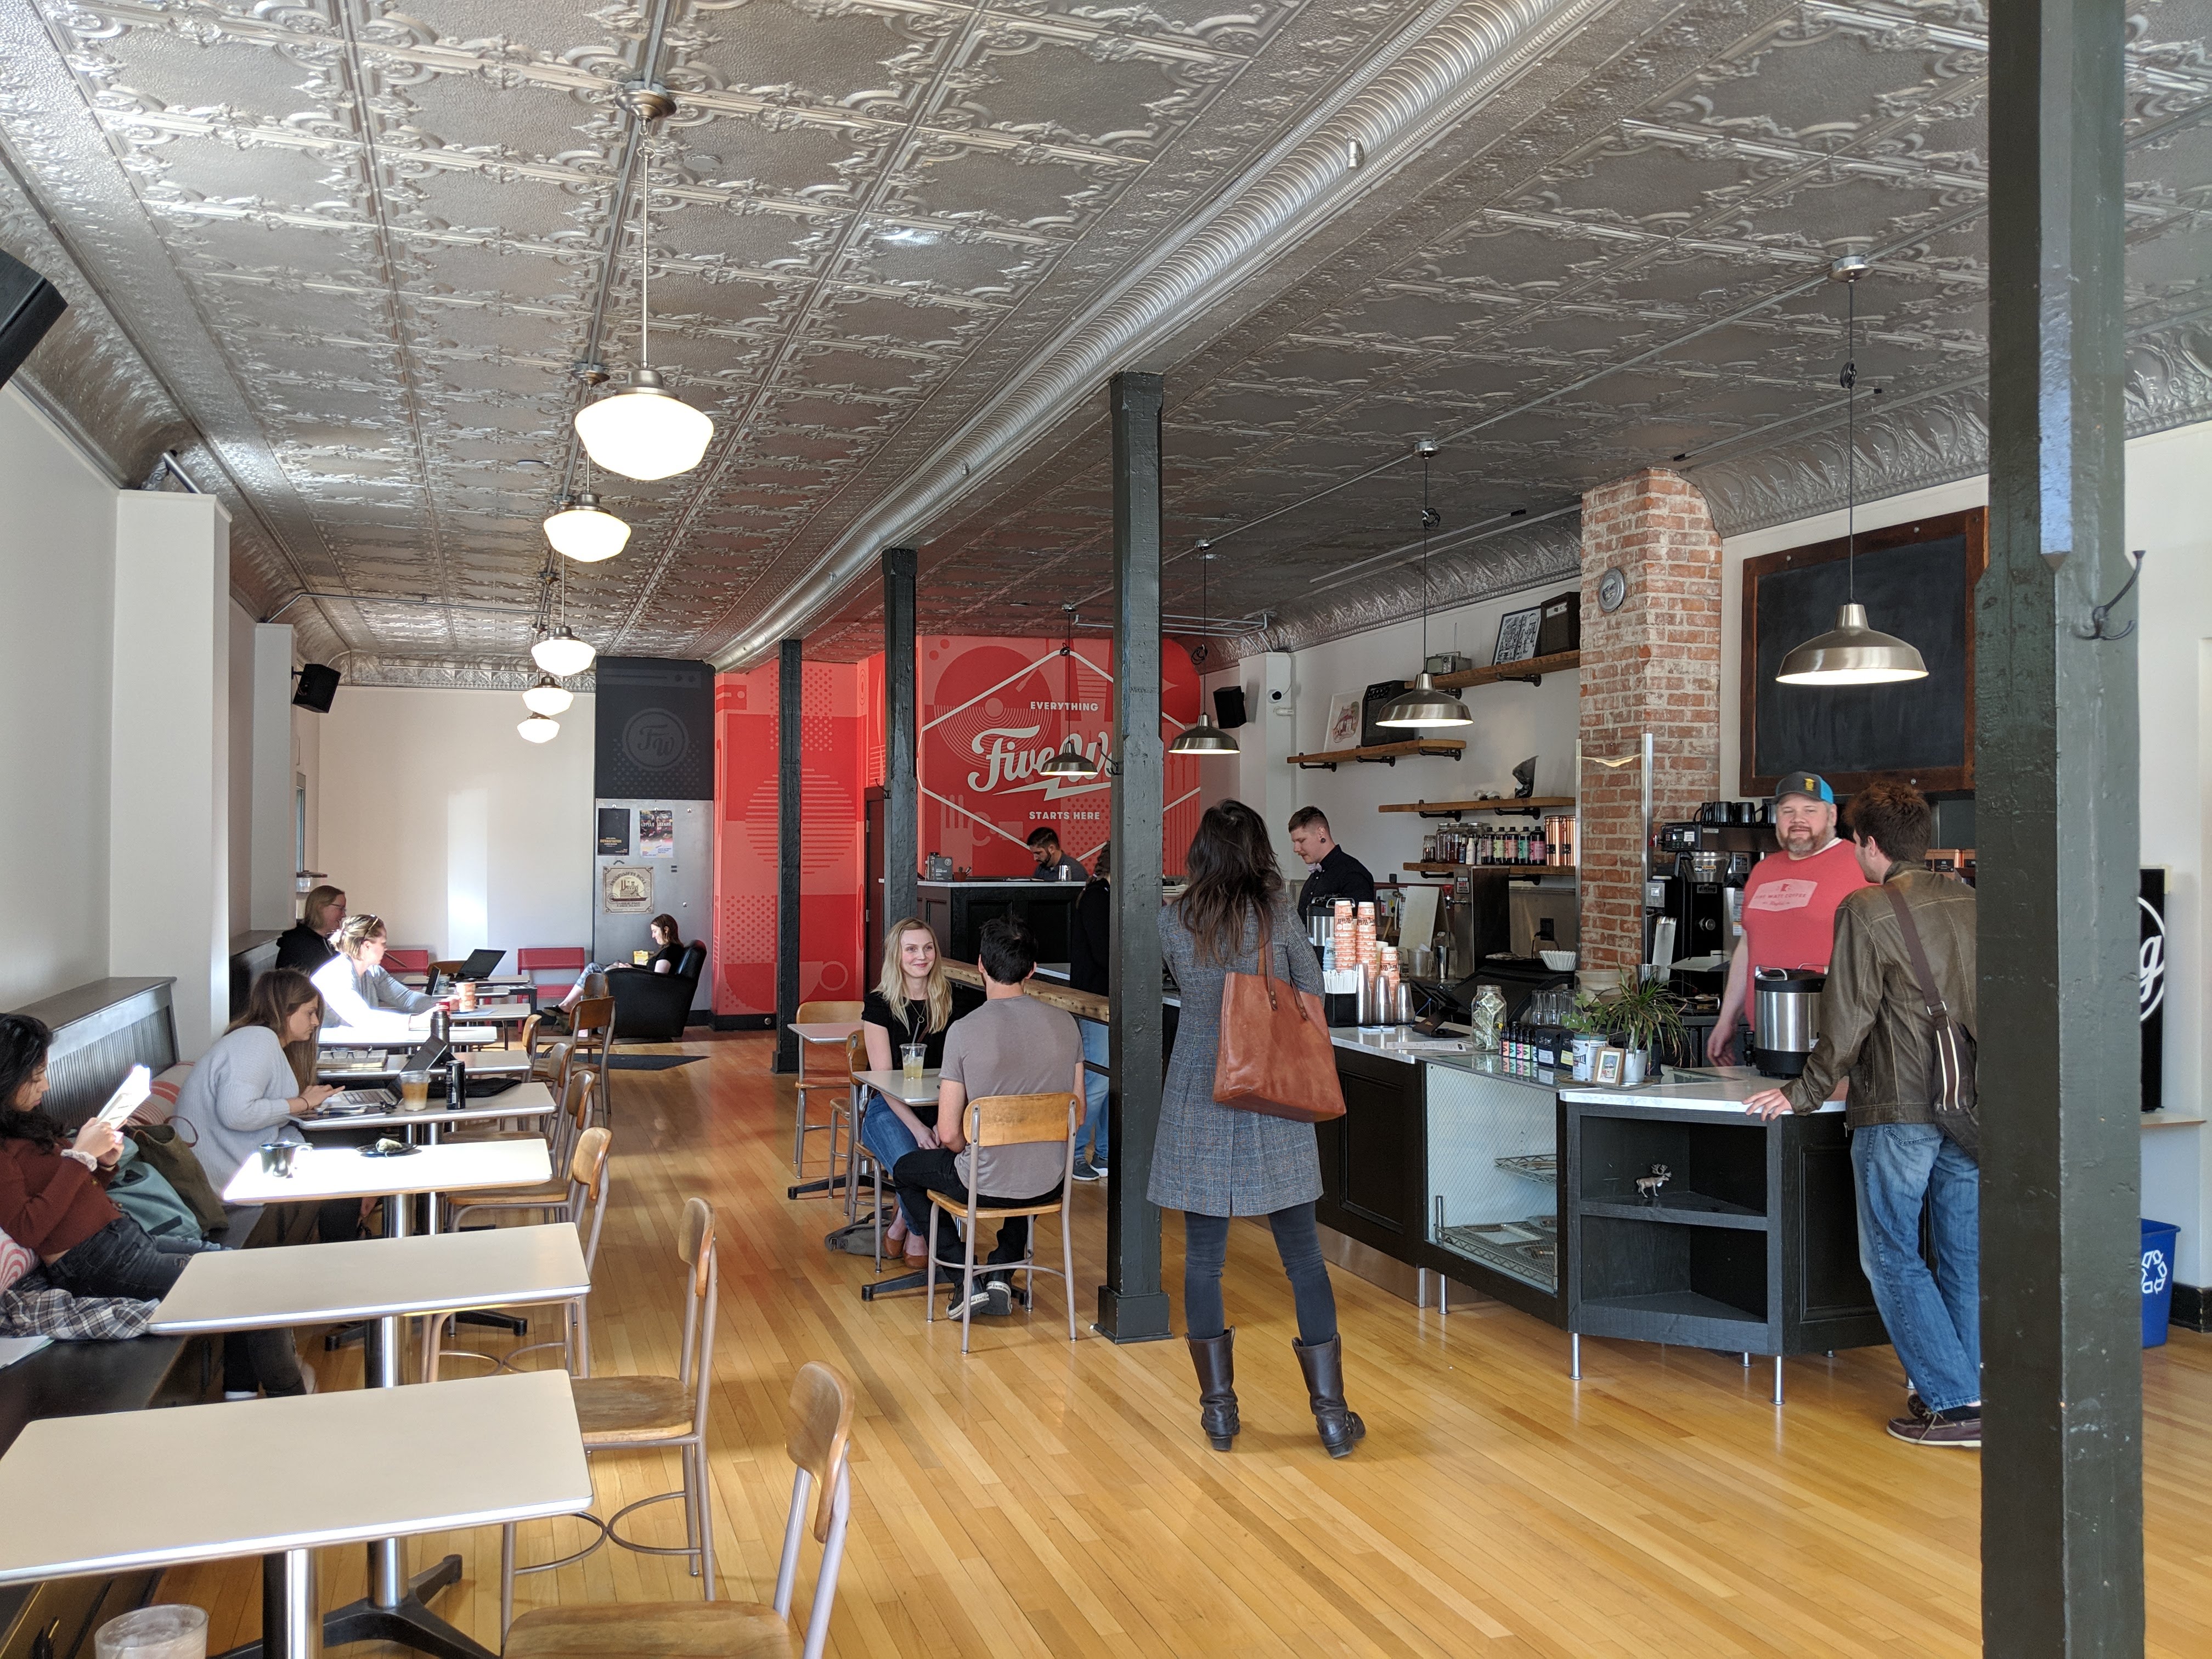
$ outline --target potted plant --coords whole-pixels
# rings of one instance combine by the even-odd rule
[[[1650,978],[1624,981],[1609,998],[1595,1005],[1594,1014],[1602,1024],[1602,1030],[1628,1052],[1621,1082],[1631,1085],[1642,1082],[1651,1067],[1655,1055],[1674,1051],[1686,1038],[1680,1018],[1681,1004],[1663,980]]]

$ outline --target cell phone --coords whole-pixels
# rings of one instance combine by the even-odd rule
[[[98,1120],[119,1128],[150,1095],[150,1072],[144,1064],[132,1066],[123,1082],[97,1115]]]

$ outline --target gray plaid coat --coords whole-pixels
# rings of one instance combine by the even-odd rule
[[[1203,963],[1175,904],[1160,913],[1158,926],[1164,956],[1181,990],[1181,1006],[1146,1196],[1162,1207],[1213,1216],[1259,1215],[1314,1201],[1322,1194],[1314,1127],[1221,1106],[1212,1099],[1223,985],[1227,971],[1257,972],[1258,919],[1248,918],[1239,954],[1232,964]],[[1273,908],[1271,971],[1303,990],[1321,993],[1320,964],[1286,899]]]

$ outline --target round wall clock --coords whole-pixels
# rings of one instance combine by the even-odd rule
[[[1626,589],[1626,577],[1618,568],[1609,568],[1602,574],[1598,589],[1598,598],[1601,610],[1607,614],[1616,611],[1625,600]]]

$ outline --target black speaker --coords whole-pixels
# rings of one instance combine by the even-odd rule
[[[324,665],[308,663],[299,671],[299,680],[292,702],[294,705],[320,714],[328,714],[341,679],[340,672]]]
[[[1245,692],[1241,686],[1218,687],[1213,693],[1216,708],[1218,726],[1224,730],[1233,730],[1247,723]]]
[[[0,251],[0,386],[4,384],[66,308],[66,301],[56,289],[33,270],[5,252]]]

